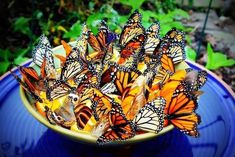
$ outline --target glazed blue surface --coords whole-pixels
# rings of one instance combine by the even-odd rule
[[[19,86],[18,84],[11,75],[7,75],[0,83],[0,156],[7,157],[19,156],[28,157],[59,157],[66,156],[70,157],[75,156],[91,157],[96,156],[108,157],[139,156],[170,156],[178,157],[180,156],[189,157],[193,156],[198,157],[204,156],[209,157],[235,157],[235,107],[235,98],[224,88],[220,82],[208,74],[208,81],[202,89],[204,93],[200,98],[197,112],[201,115],[202,122],[199,126],[200,136],[199,138],[195,138],[187,136],[175,129],[163,135],[152,140],[133,145],[118,147],[113,147],[109,148],[105,147],[97,147],[74,142],[54,132],[43,125],[31,116],[24,106],[19,94]],[[195,69],[199,68],[191,65],[189,65]],[[20,72],[14,71],[18,74]]]

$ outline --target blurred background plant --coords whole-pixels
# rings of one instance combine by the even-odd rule
[[[194,0],[119,0],[121,1],[113,0],[112,1],[104,0],[100,1],[96,0],[89,1],[69,0],[51,0],[47,1],[33,0],[29,1],[25,0],[20,1],[12,0],[10,1],[5,1],[0,3],[0,17],[1,21],[0,32],[0,75],[1,75],[11,68],[11,63],[20,64],[27,60],[31,57],[31,50],[37,41],[39,36],[43,33],[48,37],[54,47],[55,46],[60,45],[60,40],[62,39],[68,42],[73,41],[80,35],[83,23],[86,23],[93,32],[96,33],[98,24],[101,20],[105,20],[111,30],[117,33],[121,32],[123,26],[132,12],[137,9],[142,13],[143,17],[142,21],[145,28],[147,28],[154,20],[158,20],[161,26],[160,35],[162,36],[173,27],[182,30],[186,33],[186,38],[187,42],[186,49],[186,54],[188,59],[199,63],[206,66],[207,69],[216,70],[222,67],[233,66],[235,63],[235,59],[227,59],[227,54],[220,50],[220,52],[214,52],[213,47],[215,47],[212,42],[203,40],[200,36],[200,29],[197,28],[197,25],[190,25],[190,22],[194,22],[192,16],[193,12],[199,11],[205,13],[208,7],[209,0],[205,1],[207,6],[201,7],[194,7]],[[196,52],[199,39],[204,46],[204,53]],[[222,15],[224,13],[222,9],[219,10],[215,8],[217,14]],[[202,21],[204,23],[204,17]]]

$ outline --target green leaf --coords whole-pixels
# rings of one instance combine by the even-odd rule
[[[18,65],[28,60],[30,58],[20,56],[18,57],[15,59],[14,58],[14,63]]]
[[[185,49],[185,51],[187,59],[191,60],[192,61],[196,61],[196,58],[197,54],[195,50],[188,46],[186,46]]]
[[[80,21],[78,21],[74,24],[73,24],[69,31],[64,34],[63,37],[64,38],[76,39],[79,35],[80,36],[82,29],[82,23],[81,25]]]
[[[185,11],[181,9],[176,9],[174,10],[170,12],[169,11],[169,15],[173,18],[177,20],[181,20],[183,18],[189,19],[189,14]]]
[[[5,73],[10,65],[10,63],[8,62],[0,62],[0,68],[1,66],[0,70],[0,74],[1,74]]]
[[[20,17],[16,19],[13,24],[13,30],[17,32],[20,32],[28,36],[31,36],[32,33],[29,26],[29,22],[31,19],[32,18]]]
[[[10,55],[11,53],[9,49],[0,49],[0,58],[5,61],[9,61]]]
[[[31,47],[30,46],[27,48],[18,48],[14,53],[15,56],[22,56],[26,55],[29,51]]]
[[[123,4],[128,5],[132,7],[132,11],[140,8],[143,3],[145,0],[121,0],[120,2]]]
[[[208,57],[207,59],[206,68],[213,70],[217,69],[221,67],[231,66],[235,65],[235,60],[233,59],[228,59],[227,56],[219,52],[214,52],[210,44],[208,42],[207,47],[207,53]]]

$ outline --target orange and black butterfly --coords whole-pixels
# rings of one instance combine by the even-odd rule
[[[41,104],[43,102],[41,98],[39,96],[37,92],[36,94],[36,91],[34,89],[34,84],[33,86],[33,90],[31,86],[30,88],[30,85],[29,85],[23,81],[20,77],[15,74],[14,72],[10,71],[13,76],[17,81],[17,82],[21,83],[20,84],[26,92],[30,94],[30,97],[31,95],[33,99],[40,102]]]
[[[79,104],[81,105],[76,106],[74,110],[76,119],[77,121],[77,125],[79,129],[83,129],[84,128],[91,117],[92,115],[92,109],[85,105],[83,104]]]
[[[170,81],[179,81],[179,82],[183,80],[186,75],[186,70],[179,70],[175,72],[174,73],[168,70],[166,70],[162,67],[160,67],[157,72],[155,76],[154,75],[152,79],[149,83],[151,89],[154,90],[162,89],[163,86]]]
[[[113,83],[115,84],[117,90],[115,94],[117,94],[123,98],[124,98],[127,93],[131,87],[134,82],[141,74],[138,70],[129,71],[129,70],[127,71],[123,70],[119,70],[116,72],[116,76]]]
[[[107,95],[103,93],[99,90],[95,88],[94,87],[94,92],[92,102],[92,108],[94,116],[97,121],[101,118],[105,116],[107,116],[110,111],[112,107],[112,98]]]
[[[83,129],[86,125],[89,120],[93,114],[92,107],[86,104],[91,104],[91,100],[93,97],[93,90],[90,88],[84,88],[82,89],[77,89],[77,90],[79,97],[78,103],[74,106],[74,112],[76,119],[78,128],[81,129]]]
[[[45,91],[46,89],[45,84],[44,82],[46,78],[45,63],[45,57],[41,66],[40,72],[40,76],[33,67],[27,67],[19,66],[18,68],[22,76],[22,77],[24,84],[26,84],[30,91],[37,93],[39,93],[41,91]]]
[[[130,61],[128,62],[132,62],[136,60],[134,59],[137,58],[139,53],[141,50],[142,49],[145,38],[145,34],[144,36],[145,31],[143,26],[141,24],[141,14],[137,11],[135,11],[130,17],[128,20],[127,24],[124,27],[119,39],[119,44],[121,49],[120,53],[120,57],[118,61],[118,64],[125,66],[126,63],[129,59]],[[133,65],[127,65],[131,67]],[[133,59],[134,55],[136,57]]]
[[[78,56],[74,57],[75,58],[79,58],[79,57],[83,58],[86,57],[87,59],[88,55],[88,50],[87,46],[88,44],[87,40],[88,36],[88,29],[86,25],[83,26],[82,34],[77,40],[75,46],[73,47],[79,51]],[[73,49],[72,46],[65,42],[66,41],[61,40],[61,44],[62,44],[65,51],[66,55],[64,56],[57,54],[55,54],[55,58],[56,57],[60,60],[61,64],[61,66],[63,66],[68,56],[69,56]]]
[[[134,126],[131,121],[128,121],[122,111],[121,107],[117,104],[113,102],[112,103],[112,108],[110,112],[109,113],[109,117],[110,127],[98,138],[97,143],[102,145],[103,144],[104,144],[115,141],[122,141],[130,138],[134,136],[135,135],[135,131]]]
[[[102,21],[99,28],[99,32],[98,32],[97,36],[93,35],[92,31],[91,33],[90,31],[88,37],[88,42],[97,54],[94,58],[100,60],[101,58],[102,62],[108,57],[112,57],[107,55],[112,55],[112,42],[113,42],[117,39],[117,35],[116,34],[111,32],[108,28],[105,22],[106,21]]]
[[[19,69],[21,73],[23,79],[30,89],[30,90],[35,91],[36,91],[36,89],[37,87],[36,88],[38,81],[39,83],[40,77],[37,72],[36,72],[34,68],[30,67],[24,67],[20,66]]]
[[[175,64],[179,63],[185,60],[186,58],[186,57],[184,49],[184,45],[179,43],[162,43],[161,46],[161,52],[164,56],[164,54],[171,58],[174,65]]]
[[[101,87],[108,83],[113,82],[114,78],[115,80],[117,69],[118,71],[118,68],[114,66],[108,66],[110,67],[105,70],[104,71],[101,76],[101,78],[100,82],[101,80],[100,85]]]
[[[165,42],[167,42],[178,43],[185,44],[185,36],[184,32],[180,31],[175,28],[172,28],[172,29],[168,31],[164,37],[161,39]]]
[[[198,105],[196,97],[193,96],[185,92],[188,90],[186,89],[181,92],[179,92],[172,97],[171,100],[167,100],[166,106],[164,111],[165,115],[165,125],[170,124],[168,123],[172,124],[178,129],[188,135],[196,137],[199,136],[199,133],[197,129],[197,125],[201,122],[200,117],[195,111],[197,109],[197,105]],[[180,85],[176,88],[187,88],[185,87]]]

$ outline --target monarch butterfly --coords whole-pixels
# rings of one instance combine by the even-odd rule
[[[41,65],[43,61],[43,59],[46,53],[50,53],[52,52],[47,50],[51,49],[51,46],[49,41],[47,37],[43,34],[42,34],[39,39],[39,42],[37,46],[33,49],[32,54],[33,62],[40,67],[41,67]]]
[[[159,31],[160,27],[159,22],[156,22],[154,23],[147,29],[146,34],[146,39],[144,44],[144,48],[145,54],[149,55],[153,55],[156,48],[160,42],[159,35]]]
[[[111,32],[108,28],[105,22],[106,21],[101,21],[101,22],[98,34],[97,33],[97,37],[92,34],[94,33],[90,32],[89,33],[88,38],[88,42],[95,51],[99,53],[94,57],[99,60],[100,59],[104,60],[107,54],[105,53],[112,53],[112,42],[117,39],[117,35],[116,34]]]
[[[17,81],[18,82],[22,85],[23,89],[30,94],[30,97],[31,95],[33,99],[40,102],[41,104],[43,102],[41,98],[39,97],[37,93],[34,92],[36,91],[32,91],[29,86],[18,77],[15,73],[10,70],[10,71],[13,76]]]
[[[92,101],[92,107],[91,107],[93,111],[94,116],[97,121],[104,116],[106,116],[108,114],[112,107],[112,98],[105,94],[104,94],[97,89],[94,88],[94,93]]]
[[[37,73],[34,68],[30,67],[24,67],[20,66],[19,69],[23,78],[23,79],[30,89],[30,90],[35,92],[37,87],[36,87],[40,79]]]
[[[118,71],[118,68],[114,66],[110,66],[106,69],[105,69],[101,76],[101,80],[100,85],[101,87],[108,83],[113,82],[114,78],[115,80],[117,69]]]
[[[197,101],[195,97],[188,94],[184,91],[182,91],[173,96],[171,100],[166,100],[169,101],[166,105],[164,112],[165,114],[165,124],[170,123],[172,124],[181,131],[188,135],[196,137],[199,136],[199,133],[197,129],[197,125],[199,124],[201,120],[199,115],[195,113],[195,111],[197,107]]]
[[[82,62],[83,68],[81,72],[75,76],[74,80],[78,83],[79,82],[77,81],[82,79],[81,77],[83,77],[83,78],[83,83],[88,84],[90,84],[92,86],[98,86],[100,82],[101,76],[101,75],[103,68],[102,64],[99,62],[97,62],[89,61],[84,58],[83,57]]]
[[[68,57],[72,50],[72,47],[67,43],[63,40],[61,40],[61,44],[62,44],[64,49],[66,53],[66,57],[65,57],[61,55],[55,54],[53,55],[58,58],[60,61],[61,66],[63,66],[66,60],[67,55]]]
[[[81,37],[78,38],[76,43],[75,46],[80,52],[81,54],[81,56],[88,56],[88,50],[87,45],[88,47],[88,40],[87,42],[89,32],[89,28],[88,30],[86,23],[85,25],[84,23]]]
[[[145,95],[146,91],[146,85],[151,77],[150,74],[145,74],[147,75],[141,75],[137,77],[131,85],[126,91],[124,95],[123,93],[122,99],[121,106],[123,109],[124,114],[125,114],[127,119],[129,120],[133,120],[137,113],[146,103],[146,99]]]
[[[136,130],[140,130],[157,133],[163,129],[164,119],[164,115],[163,113],[165,105],[165,100],[163,97],[159,97],[154,100],[150,102],[149,102],[142,108],[141,108],[133,121],[133,122],[135,126]]]
[[[185,61],[186,56],[184,50],[184,46],[183,44],[175,43],[162,43],[160,48],[162,53],[165,54],[172,59],[173,64],[176,64],[182,62],[184,59]]]
[[[141,24],[141,18],[142,18],[140,13],[136,10],[129,18],[127,23],[124,27],[122,32],[120,36],[119,42],[121,47],[125,47],[126,44],[134,38],[138,37],[139,35],[143,35],[144,33],[144,28]]]
[[[175,91],[179,84],[181,84],[182,80],[185,78],[186,74],[186,70],[179,70],[174,73],[172,73],[169,71],[167,71],[162,68],[161,67],[159,73],[158,73],[154,76],[152,80],[150,80],[148,84],[149,90],[146,91],[146,97],[148,101],[153,101],[156,97],[161,96],[165,98],[166,100],[170,100]],[[168,101],[166,101],[166,104],[170,102]]]
[[[73,78],[74,77],[78,74],[83,70],[83,65],[79,57],[79,53],[80,54],[78,49],[74,48],[73,48],[71,52],[67,57],[63,67],[62,68],[61,75],[60,79],[66,81]]]
[[[45,35],[41,35],[40,38],[38,45],[33,49],[32,53],[33,58],[33,62],[40,67],[41,67],[43,63],[45,58],[46,58],[45,65],[45,70],[47,77],[53,78],[57,78],[58,76],[58,75],[55,69],[54,59],[53,56],[51,46],[48,39]]]
[[[134,126],[132,122],[127,120],[124,115],[120,106],[119,107],[117,103],[112,102],[112,108],[110,112],[109,113],[109,117],[110,127],[97,139],[97,143],[100,144],[105,144],[114,141],[122,141],[130,138],[134,136],[135,134]]]
[[[134,54],[136,54],[135,58],[137,58],[139,53],[142,48],[145,39],[144,32],[145,32],[144,28],[141,24],[141,14],[137,11],[135,11],[129,18],[127,23],[124,27],[122,32],[120,36],[119,43],[121,48],[120,57],[118,61],[118,64],[123,65],[125,66],[125,62],[130,58],[132,58]],[[134,62],[132,61],[136,59],[131,59],[131,62]],[[129,63],[130,65],[130,60]]]
[[[185,42],[185,34],[181,31],[180,31],[175,28],[171,28],[173,29],[169,30],[163,38],[162,40],[165,41],[174,43],[175,42],[184,44]]]
[[[136,80],[137,77],[141,75],[141,74],[138,70],[128,71],[123,70],[119,70],[116,72],[116,76],[114,80],[114,83],[117,89],[117,90],[116,94],[120,95],[123,99],[124,98],[126,94],[135,80]]]
[[[74,49],[77,49],[79,51],[79,55],[77,54],[79,56],[74,55],[74,58],[85,57],[83,56],[88,56],[87,42],[88,34],[88,29],[86,25],[85,26],[84,24],[82,33],[81,37],[78,38],[75,45]],[[62,66],[63,66],[65,62],[67,57],[69,56],[72,51],[73,48],[68,44],[65,41],[61,40],[61,44],[62,44],[66,53],[66,56],[65,57],[61,55],[55,54],[55,58],[56,56],[60,61]]]
[[[71,92],[75,91],[75,88],[72,87],[68,84],[63,81],[59,80],[50,80],[50,82],[47,82],[51,84],[47,86],[49,86],[46,92],[47,99],[52,100],[54,100],[69,94],[69,93],[73,93]]]
[[[84,128],[91,117],[92,115],[92,109],[87,106],[83,105],[85,104],[81,104],[75,107],[75,114],[77,122],[77,125],[79,129],[83,129]]]
[[[93,89],[87,88],[83,88],[85,89],[77,89],[77,91],[79,94],[79,98],[78,102],[74,107],[74,112],[76,119],[78,128],[81,129],[83,129],[84,128],[91,117],[93,115],[91,107],[91,100],[93,97]]]
[[[155,75],[151,81],[150,88],[153,90],[163,89],[161,88],[168,82],[173,80],[174,81],[182,81],[184,78],[186,74],[186,71],[184,70],[179,70],[174,73],[171,72],[171,71],[163,69],[161,66],[158,70],[157,74]]]

